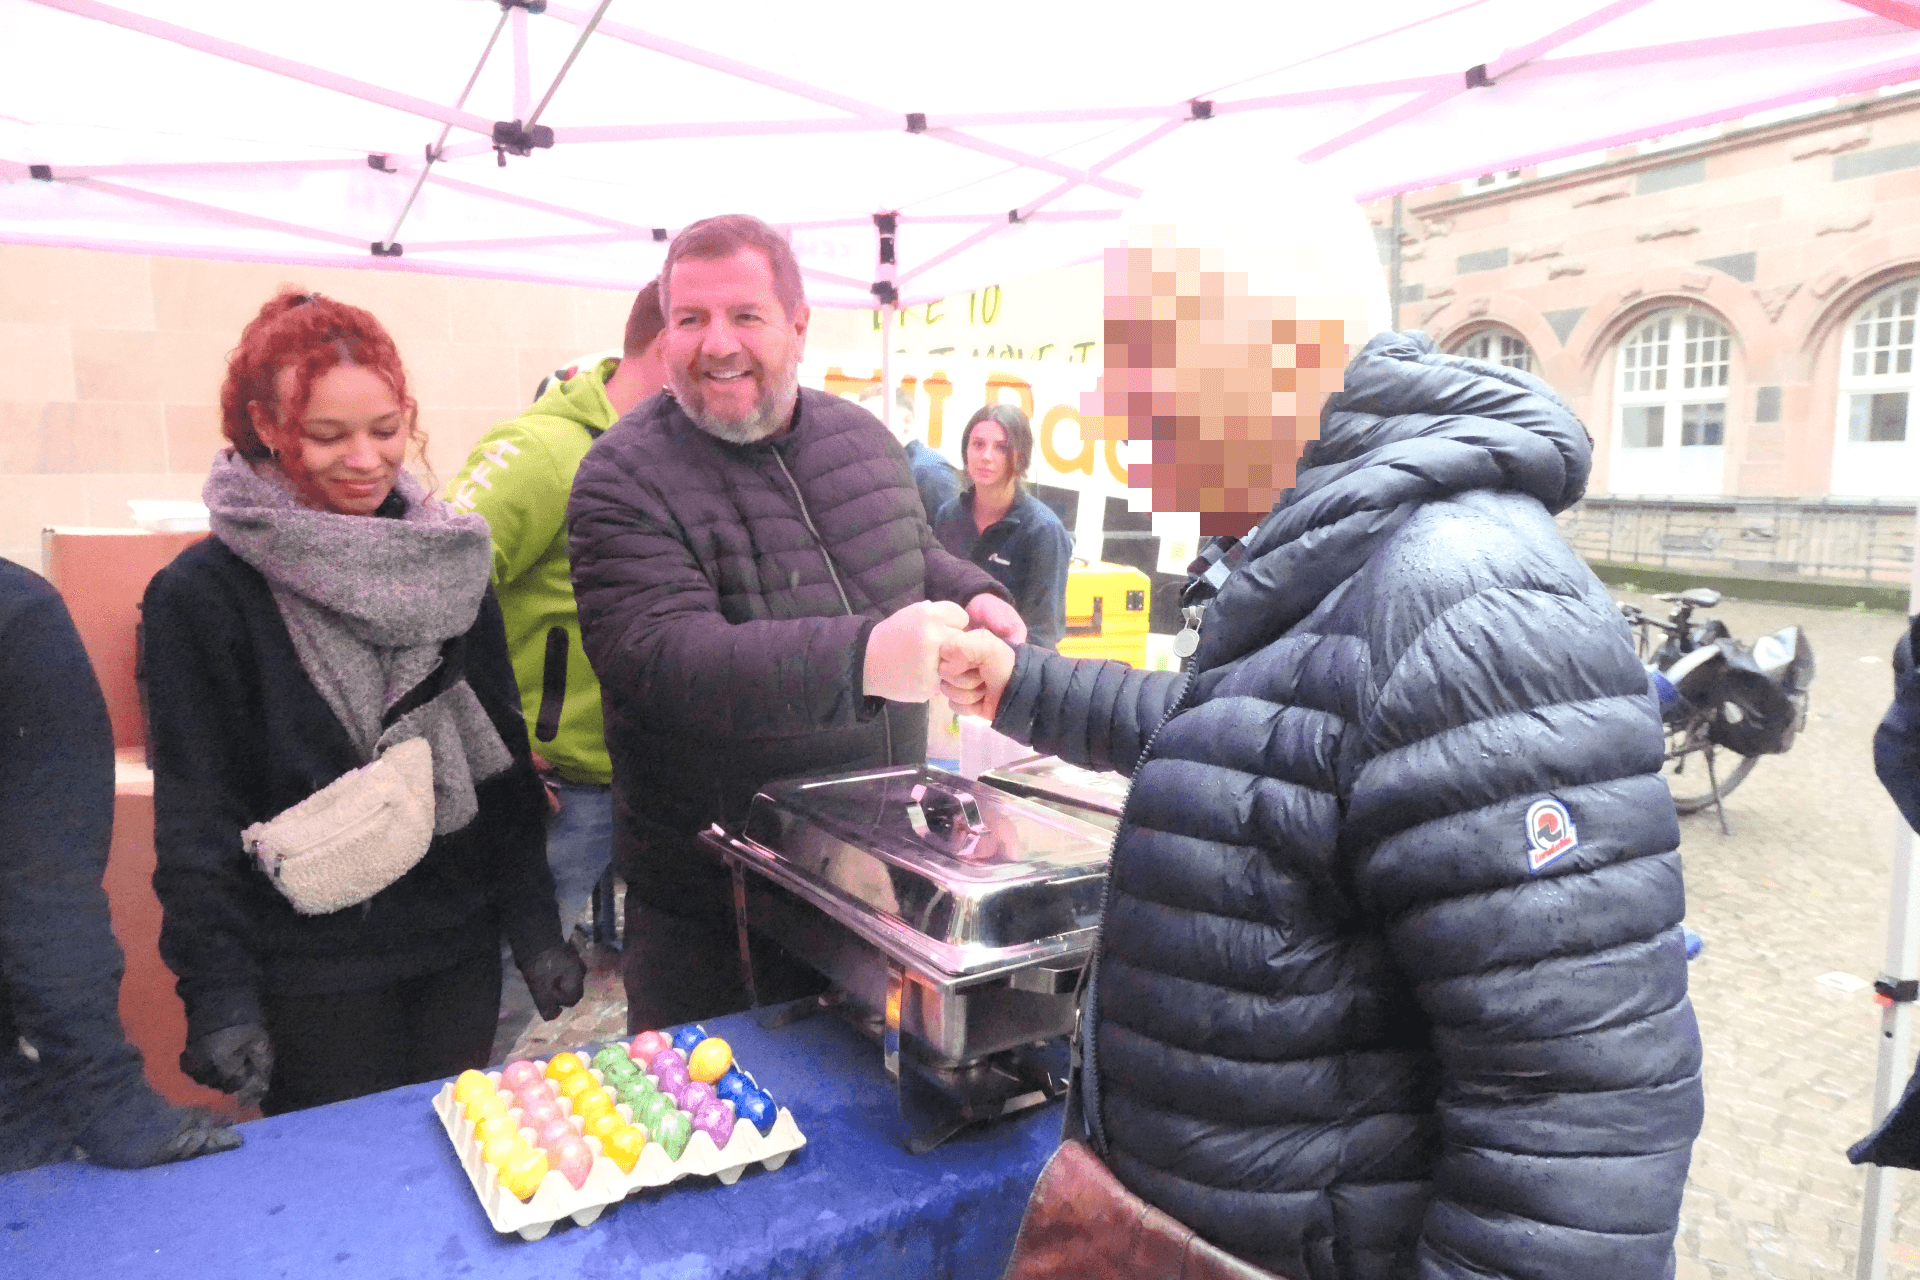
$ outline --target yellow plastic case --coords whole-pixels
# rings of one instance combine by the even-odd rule
[[[1057,649],[1064,656],[1116,659],[1138,668],[1145,668],[1151,584],[1147,575],[1135,567],[1101,562],[1090,564],[1076,561],[1071,565],[1068,578],[1065,613],[1066,632]]]

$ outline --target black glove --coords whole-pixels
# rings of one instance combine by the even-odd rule
[[[164,1127],[157,1132],[168,1135],[155,1144],[153,1127],[143,1125],[136,1131],[103,1130],[108,1120],[98,1121],[82,1139],[89,1161],[111,1168],[143,1168],[239,1148],[243,1140],[225,1118],[213,1116],[203,1107],[184,1108],[166,1108],[166,1113],[173,1121],[170,1135]]]
[[[586,967],[580,956],[569,942],[540,953],[520,969],[541,1018],[550,1021],[559,1016],[562,1010],[578,1003],[583,996]]]
[[[274,1056],[266,1028],[255,1022],[220,1029],[189,1040],[180,1057],[180,1067],[190,1078],[208,1087],[235,1094],[241,1107],[256,1106],[264,1096],[271,1078]]]

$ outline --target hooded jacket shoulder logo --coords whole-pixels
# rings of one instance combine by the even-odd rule
[[[1558,800],[1549,798],[1534,802],[1528,809],[1525,821],[1529,852],[1529,872],[1536,872],[1578,846],[1575,826],[1565,806]]]

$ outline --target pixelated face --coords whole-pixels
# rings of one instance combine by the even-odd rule
[[[1249,295],[1246,274],[1223,270],[1220,252],[1182,246],[1110,248],[1106,254],[1104,374],[1083,406],[1083,428],[1103,438],[1147,442],[1151,460],[1129,462],[1129,486],[1149,490],[1154,511],[1199,513],[1202,534],[1243,534],[1266,514],[1292,484],[1301,448],[1318,436],[1320,411],[1328,395],[1341,389],[1349,339],[1346,323],[1294,298]]]
[[[778,300],[772,269],[764,252],[747,247],[723,259],[679,259],[674,263],[668,296],[671,303],[662,337],[668,379],[676,399],[701,429],[733,443],[750,443],[784,430],[793,410],[810,311],[804,305],[790,318]]]

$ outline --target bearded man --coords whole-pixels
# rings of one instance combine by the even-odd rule
[[[1002,589],[985,571],[944,551],[930,532],[902,447],[867,410],[797,383],[809,319],[797,261],[781,233],[747,215],[727,215],[689,225],[670,245],[661,277],[669,394],[641,404],[604,434],[578,468],[569,509],[570,554],[584,647],[601,682],[615,790],[615,859],[628,885],[623,963],[632,1031],[737,1011],[747,1004],[724,867],[694,839],[708,824],[739,825],[756,790],[777,777],[923,762],[940,644],[972,625],[1019,644],[1026,630]],[[811,979],[803,967],[774,956],[755,980],[762,996],[798,994]]]

